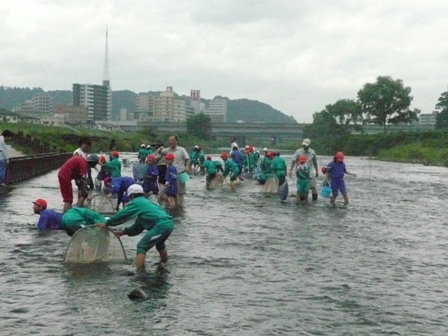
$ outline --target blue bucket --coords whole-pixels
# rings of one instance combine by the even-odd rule
[[[321,196],[325,198],[329,198],[331,196],[332,190],[329,186],[323,186],[321,193]]]
[[[189,176],[188,173],[184,172],[183,172],[178,175],[178,179],[180,183],[184,183],[188,181],[189,180]]]

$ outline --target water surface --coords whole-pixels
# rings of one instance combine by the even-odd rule
[[[296,205],[291,197],[284,203],[260,193],[261,188],[252,179],[242,183],[235,192],[225,189],[206,191],[204,177],[196,176],[189,181],[185,212],[175,215],[176,228],[167,243],[170,259],[167,268],[162,271],[152,264],[158,260],[157,251],[148,252],[146,277],[142,278],[128,275],[134,269],[131,263],[109,264],[71,268],[63,264],[62,259],[70,239],[63,231],[39,236],[33,227],[39,218],[32,213],[32,200],[45,197],[51,208],[62,210],[56,171],[19,185],[6,197],[0,196],[1,221],[0,240],[0,329],[2,335],[326,335],[448,335],[447,279],[448,274],[446,205],[448,177],[446,168],[372,161],[360,158],[346,158],[347,170],[358,173],[358,178],[346,177],[351,206],[346,210],[329,208],[327,200],[322,199],[308,207]],[[134,287],[143,287],[150,300],[132,303],[126,296]],[[122,241],[129,257],[133,258],[139,237],[124,237]],[[329,158],[320,157],[319,165],[328,163]],[[123,169],[123,175],[131,175],[131,167]],[[294,182],[289,180],[292,191]]]

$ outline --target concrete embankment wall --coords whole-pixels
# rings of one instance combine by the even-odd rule
[[[27,180],[59,168],[74,154],[70,153],[47,153],[45,154],[41,154],[16,157],[10,158],[7,170],[6,184],[12,184]]]

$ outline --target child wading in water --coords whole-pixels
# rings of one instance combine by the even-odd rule
[[[159,191],[158,180],[159,172],[155,164],[154,163],[155,159],[154,155],[151,154],[146,157],[147,165],[144,181],[143,185],[143,189],[145,194],[145,196],[154,195],[158,195]]]
[[[296,173],[297,179],[297,203],[302,202],[309,204],[308,200],[308,196],[310,188],[310,183],[311,179],[310,172],[310,167],[306,164],[307,160],[306,156],[300,156],[298,159],[299,163],[297,167]]]
[[[167,165],[167,170],[165,180],[166,178],[165,190],[166,198],[167,196],[166,203],[167,208],[174,208],[177,204],[177,195],[178,191],[177,180],[177,169],[173,166],[174,156],[172,153],[167,153],[165,158]]]
[[[344,180],[344,174],[350,175],[356,177],[357,175],[353,173],[348,172],[345,165],[344,160],[344,156],[342,152],[337,152],[334,157],[333,162],[330,162],[326,169],[326,176],[325,183],[329,183],[327,182],[330,181],[330,186],[332,190],[332,196],[330,200],[330,204],[335,207],[335,200],[338,195],[338,191],[340,191],[344,199],[344,206],[348,206],[349,202]]]

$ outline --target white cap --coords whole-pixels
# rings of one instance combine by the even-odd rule
[[[141,147],[145,147],[145,144],[141,144]]]
[[[248,146],[247,144],[245,147],[246,149],[250,147]]]
[[[128,198],[131,194],[143,194],[144,192],[142,186],[138,184],[132,184],[127,190],[127,194]]]
[[[199,148],[199,146],[197,145],[193,148]]]
[[[263,151],[267,151],[269,150],[265,147],[264,146]]]
[[[311,142],[309,139],[304,139],[302,143],[302,145],[309,146],[310,146]]]

